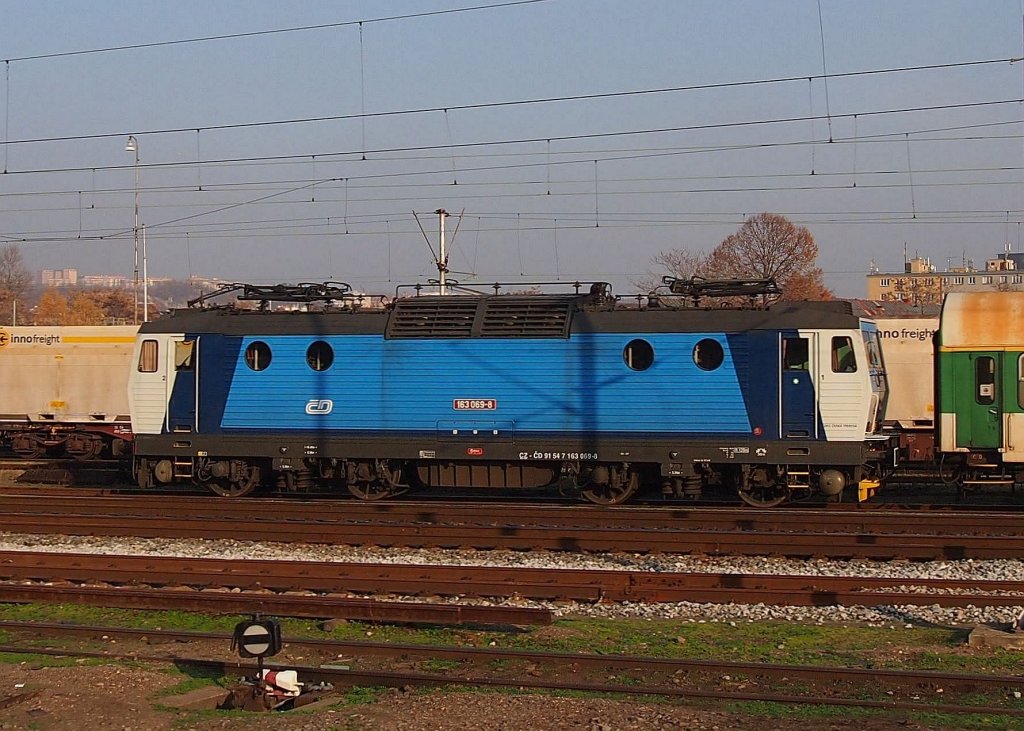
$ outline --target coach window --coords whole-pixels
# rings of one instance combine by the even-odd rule
[[[693,359],[696,365],[701,369],[707,371],[711,371],[715,370],[721,366],[724,360],[724,351],[721,344],[717,341],[713,339],[702,339],[695,346],[693,352]]]
[[[990,356],[979,356],[976,361],[976,400],[979,405],[992,405],[995,401],[995,377],[994,358]]]
[[[654,351],[652,346],[647,341],[640,339],[629,341],[623,352],[623,357],[624,361],[629,368],[636,371],[644,371],[652,366],[654,358]]]
[[[857,371],[857,365],[852,343],[852,339],[848,336],[833,336],[831,342],[831,351],[832,371],[835,373],[852,373]]]
[[[157,371],[158,361],[158,344],[156,340],[144,340],[141,347],[138,365],[138,371],[145,373],[153,373]]]
[[[809,356],[808,339],[799,337],[788,337],[783,339],[783,361],[785,370],[798,370],[805,371],[809,370]]]
[[[267,368],[271,361],[271,352],[269,347],[263,342],[257,341],[250,344],[245,351],[245,361],[247,366],[254,371],[261,371]]]
[[[328,369],[332,365],[334,358],[333,350],[329,344],[323,341],[316,341],[310,345],[307,351],[306,357],[308,365],[315,371],[323,371]]]
[[[175,367],[177,371],[184,371],[193,370],[193,354],[195,341],[177,341],[175,344]]]
[[[1018,405],[1022,408],[1024,408],[1024,355],[1020,355],[1018,358]]]

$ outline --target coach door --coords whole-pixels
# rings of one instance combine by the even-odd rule
[[[958,358],[954,370],[953,385],[957,416],[957,446],[975,449],[996,449],[1002,446],[1002,398],[1001,378],[1003,354],[999,352],[971,353],[965,358]]]
[[[1004,352],[1003,375],[1004,445],[1003,461],[1018,463],[1024,462],[1024,354],[1017,352]]]
[[[780,433],[783,438],[792,439],[805,439],[817,437],[818,410],[813,375],[815,371],[817,333],[781,335],[780,350],[781,367],[780,398]]]

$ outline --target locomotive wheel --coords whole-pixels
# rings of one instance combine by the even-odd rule
[[[376,501],[396,496],[405,492],[409,486],[401,483],[401,466],[394,466],[384,461],[378,461],[375,466],[375,476],[371,478],[360,477],[347,483],[347,488],[354,497],[366,501]],[[368,465],[364,464],[364,469],[357,471],[361,474],[366,474]]]
[[[375,480],[375,481],[348,483],[347,488],[353,496],[362,500],[369,501],[381,500],[397,494],[396,490],[384,482]]]
[[[222,497],[233,498],[241,497],[250,493],[254,488],[254,483],[238,483],[225,480],[217,479],[206,482],[205,486],[215,494]]]
[[[259,467],[251,466],[245,470],[244,476],[234,480],[227,478],[212,478],[202,483],[215,494],[223,497],[234,498],[245,496],[254,490],[259,481]]]
[[[772,508],[784,503],[790,499],[790,490],[783,485],[770,484],[768,485],[752,485],[749,490],[739,490],[738,494],[743,501],[749,505],[760,508]]]
[[[587,500],[593,503],[603,505],[614,505],[623,503],[631,497],[637,490],[639,486],[639,474],[634,471],[629,472],[624,479],[619,478],[619,471],[613,467],[610,471],[610,479],[606,482],[592,485],[591,489],[583,490],[581,494]]]

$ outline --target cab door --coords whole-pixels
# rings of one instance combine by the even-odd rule
[[[168,405],[168,430],[175,433],[189,433],[198,430],[198,389],[197,376],[198,370],[196,366],[199,354],[199,337],[182,337],[174,336],[168,344],[169,352],[172,362],[169,367],[173,367],[173,387],[170,391]]]
[[[1003,354],[999,352],[971,353],[956,361],[953,377],[957,418],[957,447],[975,449],[996,449],[1002,447],[1002,418],[1001,414]]]
[[[168,401],[173,383],[173,363],[170,344],[172,336],[161,334],[147,334],[139,336],[135,349],[135,363],[129,378],[128,388],[133,432],[137,435],[142,434],[162,434],[167,428]]]
[[[780,434],[785,439],[811,439],[818,437],[818,407],[813,375],[816,371],[817,333],[781,334],[780,339]]]

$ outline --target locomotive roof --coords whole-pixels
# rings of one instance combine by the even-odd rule
[[[1024,292],[964,292],[947,294],[941,312],[941,346],[947,348],[966,348],[977,349],[1000,348],[1024,349]]]
[[[143,324],[142,333],[220,333],[232,335],[280,335],[315,334],[332,335],[383,334],[389,338],[514,337],[567,337],[572,333],[619,332],[736,332],[767,329],[856,329],[861,325],[849,302],[779,302],[765,309],[632,308],[582,295],[543,295],[429,296],[402,298],[387,310],[368,309],[321,312],[285,311],[257,311],[228,308],[177,310],[168,317]]]

